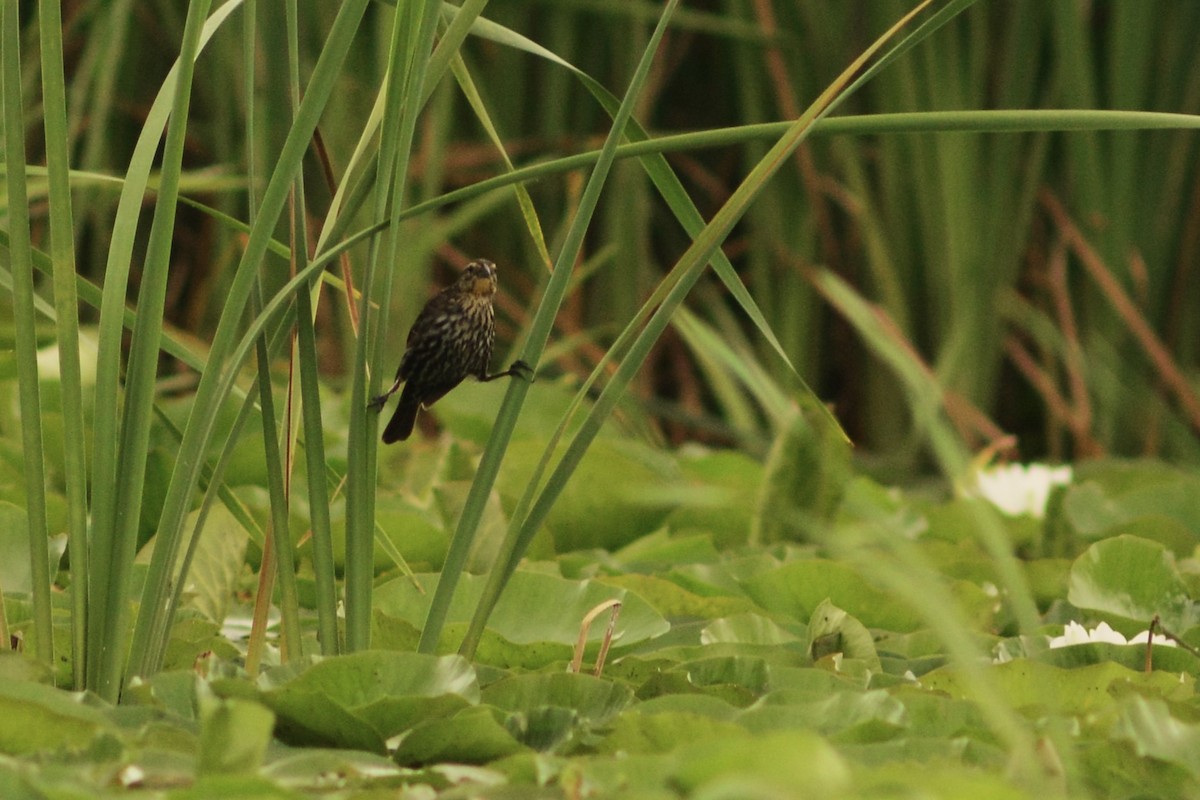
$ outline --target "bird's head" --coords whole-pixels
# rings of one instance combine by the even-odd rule
[[[487,260],[480,259],[470,262],[458,279],[457,283],[463,292],[481,297],[490,298],[497,290],[497,274],[495,264]]]

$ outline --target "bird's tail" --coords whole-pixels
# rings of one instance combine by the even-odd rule
[[[417,414],[421,404],[421,400],[417,392],[412,389],[412,384],[405,384],[397,407],[383,433],[382,440],[385,444],[406,440],[411,434],[414,428]]]

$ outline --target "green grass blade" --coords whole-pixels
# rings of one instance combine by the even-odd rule
[[[229,361],[242,314],[257,276],[257,269],[268,248],[275,225],[284,209],[295,173],[299,170],[317,124],[334,87],[365,10],[367,0],[348,0],[340,6],[310,80],[305,95],[263,195],[258,218],[253,225],[242,256],[226,294],[226,305],[211,344],[208,367],[201,376],[158,524],[158,540],[149,569],[134,633],[130,674],[145,674],[161,661],[166,642],[150,639],[164,611],[173,566],[191,496],[197,483],[203,453],[212,434],[218,408],[232,383],[226,374],[237,366]]]
[[[112,614],[125,614],[119,607],[109,608],[109,596],[117,596],[122,607],[127,600],[109,586],[120,578],[115,572],[115,519],[117,502],[118,452],[121,387],[121,356],[127,316],[126,299],[129,272],[143,201],[182,65],[177,63],[168,75],[150,109],[125,175],[111,234],[100,313],[99,348],[94,403],[91,547],[88,560],[91,577],[88,610],[87,687],[99,691],[102,660],[121,661],[124,656],[111,650],[116,643],[108,637]],[[201,47],[240,5],[240,0],[231,0],[215,12],[204,28]],[[114,680],[110,674],[107,679],[112,697]]]
[[[316,588],[316,604],[318,619],[318,641],[323,655],[333,655],[339,651],[336,599],[336,581],[329,507],[329,496],[325,473],[326,466],[320,398],[313,301],[320,302],[322,282],[316,279],[296,295],[296,336],[298,345],[294,362],[298,368],[302,423],[304,432],[313,565]],[[303,172],[296,176],[292,229],[293,263],[297,270],[303,270],[308,262],[306,221],[307,217]],[[294,109],[300,105],[298,9],[294,0],[288,4],[289,67],[290,93]],[[294,576],[280,575],[292,582],[291,595],[295,597]],[[297,640],[293,654],[300,655]]]
[[[87,483],[84,416],[80,370],[79,337],[73,219],[69,170],[69,136],[64,75],[61,9],[58,0],[43,0],[39,4],[44,123],[49,181],[51,251],[65,446],[63,462],[68,513],[68,539],[71,579],[71,637],[73,685],[78,691],[84,685],[86,603],[88,590],[87,517]]]
[[[111,581],[108,586],[105,646],[102,650],[97,692],[111,700],[117,698],[124,661],[132,561],[135,553],[151,427],[155,385],[178,192],[194,70],[203,25],[209,6],[208,0],[196,0],[189,5],[179,60],[180,65],[164,147],[158,196],[151,225],[127,367],[124,408],[117,459],[119,473],[115,488]]]
[[[880,315],[843,280],[826,270],[818,275],[817,283],[823,294],[855,328],[874,352],[896,372],[908,393],[909,405],[915,419],[927,435],[944,473],[953,482],[962,481],[969,463],[968,454],[943,415],[943,391],[934,376],[915,359],[911,350],[903,343],[897,341]],[[1006,594],[1012,604],[1022,633],[1032,634],[1037,628],[1039,617],[1029,584],[1006,536],[994,519],[982,513],[976,513],[976,532],[992,559]]]
[[[336,582],[331,524],[329,509],[330,497],[325,473],[326,465],[319,391],[318,360],[313,321],[313,310],[308,289],[297,293],[297,307],[300,384],[310,519],[312,535],[312,552],[318,620],[318,639],[323,655],[334,655],[340,650],[337,623]]]
[[[14,328],[21,420],[34,607],[34,631],[37,638],[37,658],[48,665],[54,662],[50,588],[48,532],[46,509],[45,474],[34,304],[35,295],[27,197],[24,114],[21,82],[20,27],[17,2],[2,2],[0,8],[0,88],[2,92],[5,157],[9,164],[5,182],[10,242],[9,246],[12,275]]]
[[[270,501],[270,535],[273,543],[279,590],[279,605],[281,616],[281,657],[284,662],[301,656],[298,604],[292,542],[290,536],[285,470],[279,441],[280,435],[276,414],[270,370],[271,356],[266,331],[256,339],[256,351],[259,377],[260,411],[264,448],[264,456]],[[256,290],[253,304],[256,312],[261,304]]]
[[[502,159],[506,171],[511,173],[514,168],[494,123],[461,57],[452,60],[452,69],[459,86],[471,107],[477,119],[484,128],[488,137]],[[544,264],[549,266],[552,262],[532,199],[523,184],[517,183],[514,187],[518,204],[527,229]]]
[[[699,233],[672,271],[680,276],[640,333],[562,455],[527,516],[512,526],[477,607],[462,648],[463,654],[471,654],[481,637],[487,618],[532,539],[604,422],[649,354],[651,349],[729,232],[775,173],[810,133],[814,122],[826,114],[859,69],[905,25],[926,6],[928,2],[914,8],[857,58],[788,129],[786,133],[751,171],[713,218]]]
[[[398,218],[403,202],[410,154],[418,115],[423,104],[425,77],[436,27],[438,2],[434,1],[412,4],[396,10],[388,68],[388,104],[385,109],[378,172],[386,179],[377,185],[374,218],[379,219],[387,215],[391,222],[382,241],[373,239],[363,279],[364,290],[360,303],[360,327],[353,370],[349,440],[357,445],[350,448],[347,473],[345,596],[346,648],[351,652],[369,647],[372,587],[374,576],[375,500],[378,443],[377,412],[367,410],[367,399],[378,394],[384,372],[382,338],[378,333],[387,327],[388,303],[381,303],[378,314],[371,317],[371,297],[390,298],[400,242]],[[388,267],[377,275],[377,263],[381,257]]]
[[[631,118],[635,103],[645,85],[651,63],[678,3],[670,0],[664,7],[627,90],[567,232],[542,299],[530,327],[522,357],[530,366],[537,367],[567,288],[586,233],[615,157],[617,147]],[[512,380],[510,384],[478,468],[443,566],[442,573],[423,628],[419,648],[423,652],[431,652],[436,648],[456,586],[513,429],[529,384],[522,380]],[[492,569],[483,603],[477,608],[476,617],[487,618],[508,577],[500,574],[501,564]],[[468,638],[463,644],[466,652],[473,652],[474,646]]]

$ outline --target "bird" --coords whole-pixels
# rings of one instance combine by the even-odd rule
[[[368,407],[380,412],[389,397],[403,386],[398,404],[382,435],[385,444],[406,440],[413,431],[418,409],[430,406],[469,376],[484,382],[507,376],[519,376],[532,381],[532,369],[523,361],[518,361],[505,371],[489,374],[495,331],[493,299],[498,287],[496,265],[484,258],[469,263],[454,283],[444,288],[426,303],[408,333],[405,350],[392,385],[385,393],[371,400]]]

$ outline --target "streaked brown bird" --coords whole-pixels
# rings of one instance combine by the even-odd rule
[[[496,266],[490,261],[479,259],[471,262],[456,281],[428,301],[411,327],[393,385],[385,393],[371,400],[369,407],[381,410],[387,399],[403,385],[399,403],[382,435],[382,441],[388,444],[407,439],[413,431],[418,409],[430,406],[470,375],[484,382],[511,375],[532,379],[532,369],[522,361],[517,361],[507,370],[493,374],[488,373],[493,347],[495,331],[493,299],[497,289]]]

